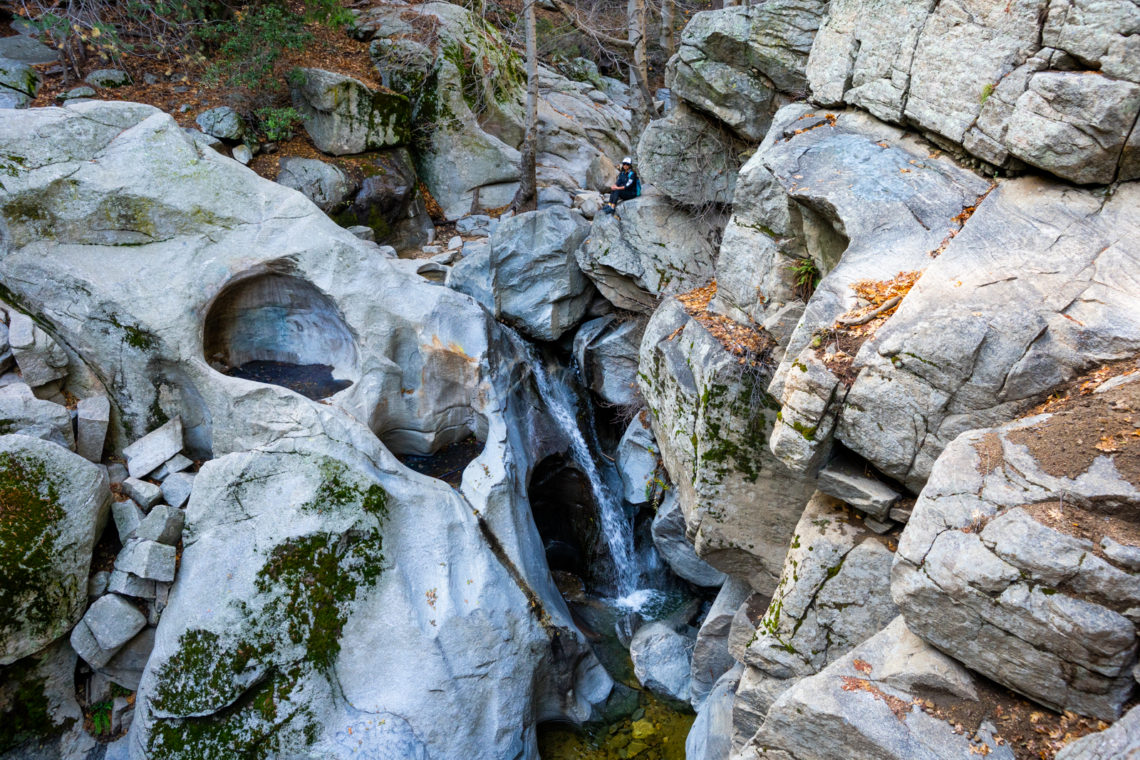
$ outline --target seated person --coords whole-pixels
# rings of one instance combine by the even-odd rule
[[[633,198],[639,196],[639,180],[636,172],[632,167],[632,159],[628,155],[622,160],[621,170],[614,185],[610,187],[609,201],[602,209],[607,213],[613,214],[619,201]]]

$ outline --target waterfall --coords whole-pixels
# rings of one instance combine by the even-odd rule
[[[621,502],[607,485],[577,419],[577,406],[573,393],[565,384],[553,381],[543,361],[532,348],[532,371],[541,395],[552,419],[570,443],[571,456],[586,477],[599,512],[603,536],[615,567],[615,589],[621,600],[629,599],[637,590],[639,574],[634,548],[632,519],[627,516]]]

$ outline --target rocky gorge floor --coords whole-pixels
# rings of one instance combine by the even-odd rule
[[[164,74],[90,72],[79,95],[48,73],[55,64],[18,23],[0,47],[0,607],[0,758],[87,760],[182,758],[545,758],[1109,760],[1139,754],[1140,461],[1140,20],[1133,0],[1014,0],[1009,4],[771,0],[696,13],[686,24],[650,125],[632,133],[629,88],[584,59],[539,68],[538,194],[533,210],[512,212],[526,112],[522,59],[492,23],[458,4],[378,2],[356,7],[348,30],[324,30],[285,84],[302,122],[291,140],[268,141],[219,93]],[[623,154],[635,151],[646,192],[605,215],[599,193]]]

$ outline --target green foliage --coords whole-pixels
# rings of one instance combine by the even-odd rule
[[[805,299],[810,298],[821,278],[820,271],[812,258],[799,258],[790,264],[789,268],[793,275],[796,294]]]
[[[93,733],[97,736],[103,735],[111,733],[111,721],[112,701],[108,700],[91,705],[89,714],[91,719]]]
[[[274,142],[284,141],[292,138],[295,130],[301,121],[301,117],[294,107],[273,108],[268,107],[256,110],[257,127],[267,140]]]
[[[986,101],[992,94],[994,90],[994,86],[992,83],[988,83],[983,87],[979,103],[983,105]]]

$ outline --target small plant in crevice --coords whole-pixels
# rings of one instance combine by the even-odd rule
[[[793,276],[794,294],[806,302],[810,298],[821,279],[821,274],[815,262],[810,258],[797,258],[788,266]]]
[[[89,711],[92,733],[97,736],[105,735],[111,733],[111,721],[112,701],[106,700],[94,704],[90,706]]]
[[[980,98],[979,103],[980,104],[984,105],[988,98],[993,94],[995,87],[992,83],[988,83],[983,87]]]

